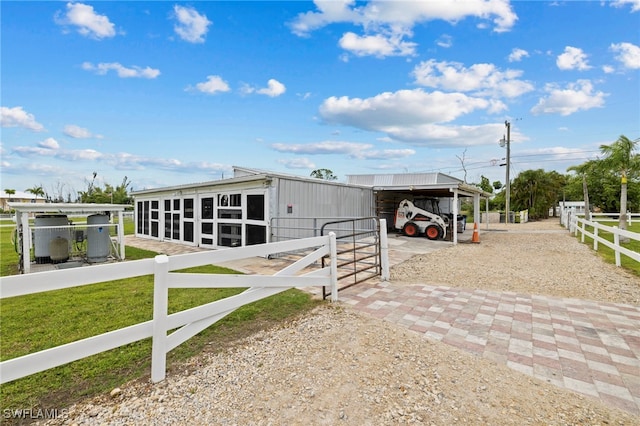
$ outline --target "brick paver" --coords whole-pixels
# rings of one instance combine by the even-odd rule
[[[488,291],[424,285],[397,286],[387,283],[371,283],[356,286],[340,292],[340,300],[356,309],[403,326],[430,339],[437,340],[506,365],[515,370],[570,390],[599,399],[604,402],[640,416],[640,307],[628,305],[504,292]]]

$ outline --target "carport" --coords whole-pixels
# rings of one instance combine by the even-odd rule
[[[449,209],[442,209],[451,214],[455,218],[459,215],[460,197],[468,197],[473,199],[474,213],[473,223],[480,224],[480,199],[484,197],[486,201],[486,208],[488,212],[488,198],[492,195],[475,186],[467,184],[463,181],[454,177],[437,172],[435,173],[372,174],[347,176],[347,183],[352,184],[372,187],[375,194],[377,216],[386,219],[388,224],[393,227],[396,210],[399,202],[405,198],[411,200],[422,197],[437,198],[441,200],[449,200]],[[458,239],[458,222],[453,219],[452,243],[457,245]]]

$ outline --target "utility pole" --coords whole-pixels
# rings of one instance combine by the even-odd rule
[[[506,216],[505,223],[509,223],[510,209],[510,122],[505,120],[505,124],[507,129],[506,150],[507,150],[506,155],[506,193],[505,204]]]
[[[505,213],[505,224],[509,224],[510,198],[510,122],[505,120],[505,125],[507,130],[506,139],[503,137],[500,141],[500,146],[504,148],[506,144],[506,165],[506,176]]]

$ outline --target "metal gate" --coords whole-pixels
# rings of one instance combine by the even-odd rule
[[[326,235],[330,232],[336,233],[337,253],[338,287],[338,291],[345,289],[367,280],[381,275],[381,256],[380,221],[378,217],[359,218],[345,219],[327,222],[321,227],[321,235]],[[323,299],[330,295],[330,289],[323,287]],[[323,258],[322,267],[328,261]]]

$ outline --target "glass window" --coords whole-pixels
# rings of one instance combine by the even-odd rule
[[[180,199],[174,199],[173,202],[173,210],[175,211],[179,211],[180,209]]]
[[[246,227],[246,245],[250,245],[266,243],[266,227],[258,225],[252,225],[248,224]]]
[[[184,209],[184,217],[187,218],[193,218],[194,216],[194,200],[192,199],[184,199],[183,207]]]
[[[240,224],[218,223],[218,245],[223,246],[230,247],[234,247],[241,246],[242,242],[242,234],[241,236],[242,229]]]
[[[137,202],[137,232],[138,234],[142,234],[143,224],[143,203],[144,202],[141,201]]]
[[[247,195],[247,219],[252,220],[264,220],[265,213],[264,202],[264,194],[258,195]]]
[[[229,206],[235,207],[239,207],[242,205],[241,202],[241,194],[233,194],[231,195],[230,196],[230,202]]]
[[[175,240],[180,240],[180,215],[179,213],[175,213],[174,215],[173,213],[173,221],[172,225],[173,227],[172,238]]]
[[[223,219],[242,219],[242,212],[241,210],[233,209],[219,209],[218,212],[218,218]]]
[[[201,232],[202,234],[211,235],[213,234],[213,223],[202,223],[201,226]]]
[[[205,219],[212,219],[214,218],[213,207],[213,198],[203,198],[201,201],[202,208],[201,209],[202,218]]]
[[[167,238],[171,238],[171,213],[165,213],[165,230],[164,237]]]
[[[220,195],[219,196],[219,206],[223,206],[225,207],[229,206],[229,200],[228,195],[224,194]]]
[[[145,200],[144,204],[143,223],[143,234],[145,235],[149,235],[149,210],[150,202]]]
[[[191,242],[195,241],[194,240],[194,224],[193,222],[185,221],[183,225],[184,229],[183,228],[184,237],[184,241]]]
[[[166,211],[170,211],[171,209],[171,200],[165,200],[164,203],[164,210]]]

